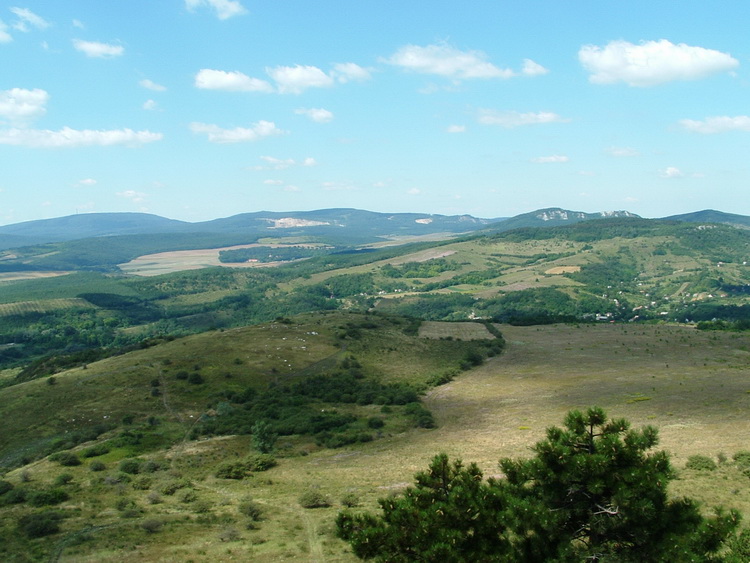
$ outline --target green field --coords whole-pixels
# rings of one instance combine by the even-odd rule
[[[57,549],[61,561],[214,561],[251,559],[255,561],[354,561],[346,545],[335,537],[333,521],[347,492],[358,498],[363,508],[375,510],[375,499],[401,490],[438,451],[478,463],[487,475],[497,474],[499,457],[525,457],[549,425],[558,425],[568,409],[600,405],[612,416],[628,418],[635,426],[650,424],[660,429],[661,447],[669,451],[680,478],[672,484],[673,495],[690,495],[710,506],[718,504],[738,509],[750,519],[750,494],[746,477],[731,462],[733,454],[748,447],[750,429],[746,414],[750,401],[750,334],[705,331],[683,326],[618,324],[500,327],[507,344],[505,352],[427,392],[424,401],[438,422],[435,429],[410,428],[393,418],[375,441],[334,449],[318,448],[302,437],[282,437],[275,448],[278,466],[240,481],[214,477],[215,469],[226,459],[240,459],[252,450],[248,435],[192,439],[187,437],[215,391],[251,383],[261,387],[280,378],[299,377],[341,353],[342,344],[368,370],[378,368],[382,378],[422,381],[461,352],[462,338],[477,334],[482,325],[430,324],[423,329],[427,338],[406,336],[401,325],[377,321],[378,328],[362,329],[369,337],[341,340],[335,334],[363,317],[333,314],[252,328],[209,333],[176,340],[55,376],[55,386],[40,379],[1,390],[2,418],[9,422],[2,446],[5,452],[28,444],[28,438],[83,427],[104,417],[119,422],[125,414],[134,415],[133,430],[141,429],[162,445],[135,451],[121,445],[76,467],[63,467],[45,458],[10,471],[4,478],[20,487],[25,474],[30,488],[48,486],[62,473],[71,474],[70,499],[58,507],[69,514],[59,534],[30,542],[13,533],[14,521],[29,510],[24,504],[3,508],[0,518],[6,560],[43,560]],[[117,483],[119,461],[133,456],[160,463],[161,469]],[[727,460],[714,473],[683,469],[688,457],[696,453]],[[298,503],[299,494],[312,487],[318,489],[331,500],[331,508],[303,509]],[[168,375],[198,365],[208,383],[192,387]],[[249,495],[263,511],[263,518],[248,529],[248,519],[237,510]],[[162,396],[149,397],[149,381],[161,375]],[[171,495],[160,492],[182,480],[190,486]],[[156,519],[164,526],[150,534],[142,524]],[[104,472],[92,472],[89,465],[97,459],[106,465]],[[147,417],[158,417],[160,425],[148,431]],[[94,442],[72,448],[79,453]],[[366,407],[377,417],[380,407]]]

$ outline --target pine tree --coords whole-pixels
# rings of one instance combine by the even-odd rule
[[[336,523],[338,536],[351,543],[355,554],[360,558],[392,563],[425,562],[458,563],[472,561],[507,561],[510,548],[503,524],[505,503],[501,490],[489,486],[483,479],[482,473],[474,463],[465,468],[460,459],[451,463],[445,454],[440,454],[433,459],[427,471],[418,473],[415,478],[416,486],[407,488],[402,496],[390,497],[379,501],[383,514],[382,518],[367,514],[339,513]]]
[[[547,438],[534,446],[535,458],[517,461],[504,459],[499,463],[507,478],[500,484],[516,501],[511,524],[518,538],[519,560],[538,561],[707,561],[738,524],[739,514],[719,512],[712,518],[703,518],[696,502],[689,499],[668,499],[667,484],[674,476],[667,454],[663,452],[646,453],[658,443],[658,433],[652,426],[634,431],[626,420],[607,420],[604,410],[593,408],[584,413],[573,411],[566,416],[563,428],[551,427],[547,432]]]

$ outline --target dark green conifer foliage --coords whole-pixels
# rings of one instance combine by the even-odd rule
[[[483,479],[482,473],[475,464],[464,466],[460,460],[450,462],[446,454],[440,454],[433,459],[427,471],[418,473],[415,478],[416,485],[407,489],[402,495],[379,500],[383,513],[382,518],[367,514],[340,513],[336,520],[338,536],[351,542],[355,554],[360,558],[392,563],[427,562],[455,563],[473,561],[508,561],[510,545],[504,534],[504,520],[505,503],[501,489],[490,487]]]
[[[703,518],[695,501],[688,499],[668,499],[667,484],[674,476],[666,452],[646,453],[658,443],[657,429],[648,426],[634,431],[626,420],[607,420],[604,410],[593,408],[584,413],[573,410],[565,417],[564,428],[549,427],[546,439],[534,446],[535,458],[517,461],[504,459],[499,463],[507,478],[502,485],[515,500],[512,526],[518,538],[519,560],[555,561],[708,561],[738,524],[739,514],[718,511],[714,518]]]

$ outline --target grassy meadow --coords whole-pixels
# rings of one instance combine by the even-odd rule
[[[344,352],[356,356],[366,370],[379,365],[381,377],[421,382],[460,353],[461,338],[476,338],[488,330],[478,323],[424,323],[418,337],[407,337],[399,326],[383,324],[361,339],[336,340],[347,317],[337,313],[269,325],[190,336],[57,375],[55,386],[40,379],[2,390],[3,420],[9,421],[11,433],[22,434],[28,424],[33,434],[75,425],[78,418],[134,416],[133,429],[144,428],[150,415],[160,418],[157,434],[171,444],[166,449],[119,446],[100,456],[81,457],[82,465],[67,468],[47,458],[13,470],[3,477],[16,486],[48,487],[65,474],[70,498],[58,506],[71,516],[62,521],[60,534],[29,541],[13,531],[15,520],[30,510],[24,505],[5,506],[0,513],[3,561],[100,561],[355,561],[344,543],[334,537],[334,515],[348,503],[375,511],[377,498],[402,490],[438,451],[478,463],[487,475],[496,475],[498,458],[528,456],[530,446],[543,438],[546,427],[560,424],[566,411],[598,404],[611,416],[628,418],[635,426],[655,425],[680,477],[672,484],[672,494],[696,497],[708,506],[719,504],[739,509],[750,521],[749,479],[732,463],[732,455],[750,444],[750,377],[750,336],[744,333],[698,331],[688,326],[615,324],[499,327],[506,341],[505,352],[427,392],[423,400],[436,419],[436,429],[413,428],[390,418],[375,441],[332,449],[314,447],[299,436],[280,437],[276,450],[277,466],[241,480],[216,478],[216,470],[224,461],[243,459],[252,449],[249,436],[187,437],[217,388],[272,383],[274,378],[296,377]],[[723,461],[715,472],[683,469],[688,457],[699,453]],[[208,384],[193,387],[169,375],[198,365]],[[123,477],[118,464],[135,456],[158,468]],[[327,498],[331,507],[308,509],[300,507],[300,494],[312,490]],[[162,376],[160,397],[149,396],[149,381]],[[249,501],[262,514],[257,521],[245,515]],[[95,460],[106,465],[102,472],[91,471]],[[74,447],[79,454],[96,442]],[[378,416],[380,406],[363,407]]]

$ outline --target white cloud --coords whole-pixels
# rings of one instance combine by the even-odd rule
[[[711,134],[722,133],[732,131],[741,131],[750,132],[750,116],[744,115],[735,117],[721,116],[709,117],[702,121],[696,120],[684,119],[679,122],[682,127],[688,131],[705,134]]]
[[[194,83],[197,88],[203,89],[248,92],[273,92],[273,88],[271,84],[264,80],[250,77],[238,71],[233,71],[229,72],[225,71],[209,69],[202,69],[196,74]]]
[[[352,81],[365,81],[371,79],[371,71],[354,63],[348,62],[350,63],[339,63],[335,64],[330,74],[334,78],[339,82],[344,83]]]
[[[333,120],[334,116],[332,112],[328,110],[321,108],[299,108],[294,111],[295,114],[301,115],[305,115],[313,121],[319,123],[327,123]]]
[[[284,191],[291,192],[299,192],[301,191],[300,188],[294,185],[287,185],[284,189]]]
[[[532,162],[539,163],[564,163],[569,161],[569,157],[562,155],[552,155],[550,156],[544,156],[532,158]]]
[[[260,159],[267,163],[267,166],[257,166],[251,167],[251,169],[260,171],[267,170],[283,170],[295,166],[303,166],[307,167],[312,166],[316,166],[317,164],[316,160],[312,157],[308,157],[301,161],[297,161],[291,158],[283,159],[270,156],[259,156]]]
[[[616,157],[633,157],[640,156],[640,152],[635,149],[630,147],[616,147],[612,146],[614,147],[609,147],[604,151],[611,156]]]
[[[672,179],[681,178],[685,176],[685,175],[682,171],[675,167],[667,167],[667,168],[659,171],[659,175],[663,178]]]
[[[18,128],[0,130],[0,144],[38,148],[71,148],[89,146],[112,146],[116,145],[137,146],[163,139],[162,133],[153,133],[149,131],[134,131],[130,129],[110,130],[77,130],[65,127],[59,131]]]
[[[663,39],[658,41],[644,41],[637,45],[623,40],[611,41],[604,47],[585,45],[578,51],[579,61],[590,74],[589,81],[596,84],[610,84],[620,82],[637,87],[647,87],[678,80],[694,80],[706,77],[719,72],[730,71],[738,66],[739,62],[727,53],[681,43],[676,45],[667,40]]]
[[[138,84],[142,87],[154,91],[162,92],[168,90],[165,86],[158,84],[149,79],[142,79]]]
[[[42,18],[27,8],[11,7],[10,11],[17,16],[18,20],[13,25],[14,29],[24,32],[29,32],[28,25],[30,25],[40,30],[48,28],[50,24]]]
[[[86,41],[78,39],[74,39],[73,42],[74,48],[78,51],[84,53],[87,57],[96,58],[111,58],[120,56],[124,54],[124,48],[123,46],[97,42]]]
[[[279,180],[268,179],[263,181],[263,184],[268,185],[278,186],[284,184],[284,181],[280,180]]]
[[[46,105],[49,99],[49,95],[45,90],[39,89],[35,89],[31,90],[19,88],[13,88],[9,90],[0,91],[0,118],[7,119],[11,124],[20,125],[46,114]]]
[[[75,27],[79,29],[85,29],[85,25],[81,21],[77,19],[73,19],[72,22],[73,27]]]
[[[127,190],[115,193],[117,196],[129,199],[134,203],[141,203],[145,201],[147,194],[133,190]]]
[[[268,163],[272,169],[279,170],[285,169],[295,165],[296,161],[290,158],[288,159],[279,159],[274,157],[268,156],[261,156],[260,159]]]
[[[185,0],[185,4],[188,10],[192,11],[199,7],[204,6],[212,8],[216,13],[218,19],[225,20],[235,16],[246,14],[248,12],[238,0]]]
[[[462,133],[466,132],[466,126],[462,125],[451,125],[446,128],[447,133]]]
[[[414,196],[423,194],[422,193],[422,191],[420,189],[416,188],[412,188],[407,191],[408,196],[409,195],[414,195]]]
[[[292,67],[288,66],[281,66],[266,69],[267,74],[277,83],[277,88],[280,93],[291,93],[298,94],[308,88],[317,87],[330,87],[334,83],[333,78],[317,67],[311,66],[296,65]]]
[[[521,73],[526,76],[538,76],[548,74],[549,70],[541,65],[530,59],[524,59]]]
[[[487,78],[511,78],[515,73],[509,69],[502,69],[487,61],[487,55],[480,51],[461,51],[446,44],[421,46],[409,45],[402,47],[389,58],[385,62],[413,72],[428,74],[434,74],[456,79]]]
[[[511,128],[525,125],[568,122],[571,121],[551,112],[535,112],[522,113],[514,111],[500,111],[485,109],[480,109],[478,119],[479,123],[486,125],[497,125],[506,128]]]
[[[151,99],[148,99],[142,106],[144,110],[152,111],[157,109],[158,108],[158,104],[155,100]]]
[[[13,37],[7,32],[8,26],[0,19],[0,43],[8,43],[13,41]]]
[[[77,186],[85,186],[87,187],[96,185],[98,183],[97,180],[91,178],[88,178],[80,180],[77,182]]]
[[[277,128],[273,122],[261,120],[249,128],[237,127],[233,129],[223,129],[216,125],[194,122],[190,124],[190,128],[193,133],[205,133],[209,141],[215,143],[234,143],[241,142],[256,141],[266,137],[280,135],[286,132]]]

